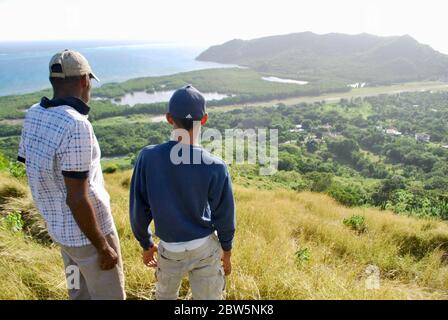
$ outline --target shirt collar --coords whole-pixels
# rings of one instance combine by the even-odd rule
[[[201,145],[197,144],[183,144],[189,146],[192,148],[197,148],[202,150],[204,148]],[[168,143],[173,145],[181,143],[175,140],[170,139],[168,142]]]
[[[67,105],[73,108],[83,115],[88,115],[90,108],[88,105],[78,98],[74,97],[69,97],[54,99],[51,100],[46,97],[42,97],[40,105],[45,108],[55,107],[63,105]]]

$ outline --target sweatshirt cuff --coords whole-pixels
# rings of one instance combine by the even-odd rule
[[[232,248],[232,241],[220,241],[221,246],[224,251],[230,251]]]
[[[154,246],[154,243],[152,237],[149,238],[149,239],[142,241],[140,241],[140,243],[141,247],[145,250],[148,250]]]

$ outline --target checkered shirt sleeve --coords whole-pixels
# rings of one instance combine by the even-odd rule
[[[93,130],[90,124],[86,121],[81,121],[77,120],[74,125],[66,136],[64,143],[65,147],[62,152],[61,157],[61,168],[63,176],[74,178],[87,178],[91,167],[94,143],[94,139]]]
[[[26,156],[25,141],[25,130],[22,129],[21,137],[19,145],[18,154],[17,160],[25,163]]]

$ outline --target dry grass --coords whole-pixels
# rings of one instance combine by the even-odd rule
[[[371,209],[349,209],[341,206],[325,195],[310,193],[297,193],[290,191],[261,191],[236,185],[235,189],[238,225],[233,256],[233,274],[229,277],[227,285],[227,298],[232,299],[448,299],[448,266],[442,257],[448,247],[448,226],[445,222],[417,219]],[[62,266],[57,248],[42,245],[22,235],[0,229],[0,298],[15,299],[52,299],[65,298]],[[126,288],[129,298],[153,299],[154,280],[153,272],[144,267],[140,260],[140,249],[130,230],[128,215],[128,184],[130,171],[105,176],[112,199],[112,207],[121,240],[126,276]],[[343,224],[343,219],[356,214],[364,216],[367,224],[367,232],[358,234]],[[380,289],[366,289],[366,267],[373,264],[380,269]],[[182,286],[181,297],[189,297],[186,280]],[[298,259],[296,252],[306,248],[307,258]]]

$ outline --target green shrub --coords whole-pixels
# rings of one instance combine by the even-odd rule
[[[0,153],[0,171],[3,171],[7,169],[9,165],[9,162],[8,161],[2,153]]]
[[[297,167],[297,157],[293,155],[286,152],[281,152],[279,153],[278,170],[283,171],[292,171],[296,169]]]
[[[114,164],[112,165],[110,165],[103,169],[103,172],[107,174],[111,174],[116,172],[118,170],[118,166]]]
[[[270,180],[281,184],[286,187],[296,191],[303,191],[308,189],[309,188],[308,181],[305,181],[302,176],[298,172],[294,171],[279,171],[274,174],[275,175],[270,176]]]
[[[21,231],[23,229],[24,223],[20,212],[15,210],[9,213],[8,213],[4,219],[7,229],[8,229],[15,232]]]
[[[300,265],[303,263],[307,262],[310,260],[311,256],[310,250],[309,249],[305,247],[306,248],[301,248],[296,251],[295,254],[296,263]]]
[[[310,180],[311,184],[310,185],[310,190],[314,192],[323,192],[325,191],[331,186],[333,178],[333,175],[329,173],[314,172],[310,172],[305,175],[306,179]]]
[[[360,215],[354,215],[349,218],[346,218],[343,220],[343,224],[358,232],[359,233],[363,233],[367,231],[367,225],[365,221],[365,217]]]
[[[364,192],[357,187],[353,186],[343,186],[333,183],[329,189],[327,190],[327,194],[343,205],[349,207],[360,206],[366,203],[365,195]]]
[[[26,169],[24,164],[20,162],[16,161],[15,162],[11,162],[9,166],[9,171],[13,177],[14,176],[16,178],[22,178],[26,176]]]

